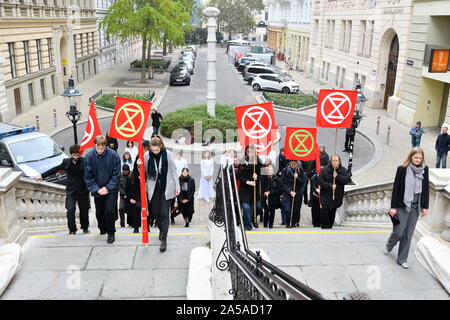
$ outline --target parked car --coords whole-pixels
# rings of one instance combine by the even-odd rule
[[[271,66],[263,62],[249,62],[251,63],[247,63],[244,65],[239,65],[238,70],[238,71],[243,72],[244,72],[247,67],[259,67],[257,66],[265,67],[269,67]]]
[[[195,65],[195,60],[193,56],[191,55],[182,55],[179,60],[182,61],[188,61],[192,63],[194,67]]]
[[[187,51],[182,51],[182,55],[183,59],[185,57],[191,57],[193,61],[194,60],[195,62],[196,56],[193,51],[189,50],[185,50]]]
[[[299,93],[299,84],[293,81],[291,77],[287,77],[275,74],[258,74],[253,80],[252,84],[253,90],[258,91],[262,90],[275,91],[279,91],[286,94],[293,93]]]
[[[174,67],[171,71],[169,84],[171,85],[176,84],[185,84],[190,85],[191,80],[187,66],[183,64],[184,65],[178,65]]]
[[[241,57],[243,58],[239,58],[235,63],[235,67],[238,68],[239,68],[240,65],[244,65],[253,62],[260,62],[262,61],[258,58],[248,57]]]
[[[243,74],[244,81],[249,82],[247,83],[251,85],[253,80],[254,79],[256,75],[263,74],[272,74],[284,76],[288,75],[277,68],[273,66],[247,66]]]
[[[185,66],[187,69],[190,75],[193,75],[194,73],[194,66],[192,62],[188,60],[180,60],[178,64],[178,66]]]
[[[259,58],[243,58],[237,68],[238,72],[242,72],[245,70],[246,66],[250,65],[254,63],[258,63],[265,66],[266,64],[258,59]]]
[[[21,171],[25,177],[33,178],[38,175],[60,164],[64,158],[69,158],[63,151],[64,148],[59,146],[46,134],[36,131],[36,127],[22,127],[2,122],[0,122],[0,167],[11,168],[16,171]],[[64,172],[59,172],[46,178],[45,181],[52,182],[65,185],[68,175]]]

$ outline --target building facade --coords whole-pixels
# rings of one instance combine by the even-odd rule
[[[294,0],[290,1],[280,0],[268,0],[267,5],[269,23],[267,41],[269,47],[277,53],[277,59],[284,60],[288,63],[290,68],[301,71],[305,69],[309,51],[311,30],[311,15],[312,5],[310,0]]]
[[[8,107],[6,99],[6,92],[4,84],[3,68],[2,67],[4,60],[2,56],[2,52],[0,50],[0,121],[2,121],[2,119],[6,119],[8,115]]]
[[[99,72],[96,59],[98,54],[98,39],[96,11],[94,0],[0,0],[0,50],[4,60],[3,65],[3,73],[8,111],[0,114],[0,121],[9,121],[16,116],[53,97],[61,94],[68,81],[69,76],[73,76],[78,83],[93,76]]]
[[[95,0],[96,2],[97,27],[98,31],[99,47],[98,64],[100,72],[117,64],[121,63],[135,54],[134,47],[136,47],[137,43],[133,41],[126,41],[125,43],[121,43],[117,38],[106,34],[104,30],[99,28],[100,21],[107,15],[107,11],[112,4],[116,1],[113,0]]]
[[[327,83],[334,88],[355,89],[355,85],[359,81],[368,100],[366,105],[373,108],[397,109],[400,101],[401,84],[403,80],[409,36],[409,30],[412,11],[412,0],[350,0],[346,1],[328,0],[314,0],[312,16],[312,38],[309,57],[306,68],[307,73],[322,83]]]
[[[401,101],[398,108],[388,110],[390,115],[406,125],[411,125],[420,120],[423,126],[445,126],[450,127],[450,101],[449,97],[450,83],[450,69],[442,73],[429,73],[429,62],[431,49],[450,49],[450,0],[429,1],[415,1],[411,20],[410,39],[406,57],[404,76],[400,97]]]

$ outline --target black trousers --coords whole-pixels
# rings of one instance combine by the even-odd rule
[[[129,208],[133,210],[133,214],[132,223],[133,228],[138,229],[141,227],[141,204],[138,200],[135,205],[131,204]],[[147,209],[148,211],[148,206]]]
[[[132,208],[131,210],[131,204],[127,201],[129,200],[125,199],[121,196],[120,195],[119,204],[119,213],[120,223],[121,227],[125,227],[125,214],[127,214],[126,218],[126,222],[129,226],[133,226],[133,221],[132,223],[134,212]]]
[[[65,206],[67,210],[67,214],[68,228],[70,232],[75,232],[77,231],[75,215],[76,209],[76,203],[78,203],[78,209],[79,207],[81,229],[86,230],[89,226],[89,218],[90,200],[90,196],[88,192],[84,195],[70,194],[66,194],[66,201]]]
[[[320,203],[318,198],[313,196],[312,195],[311,204],[312,202],[311,212],[313,227],[319,227],[321,226],[320,217]]]
[[[335,216],[337,209],[338,208],[331,208],[324,206],[320,209],[320,217],[321,227],[324,228],[332,228],[335,220]]]
[[[267,208],[266,212],[265,210],[264,220],[263,225],[264,223],[264,227],[268,227],[266,226],[272,227],[274,222],[276,208],[277,210],[279,207],[269,205]]]
[[[350,135],[346,135],[345,138],[345,150],[350,150],[350,140],[351,136]]]
[[[169,207],[170,205],[169,200],[166,200],[165,195],[165,191],[156,189],[153,194],[152,198],[150,202],[150,212],[152,212],[155,218],[156,224],[160,231],[161,239],[166,241],[169,227]]]
[[[96,210],[96,217],[98,222],[98,226],[101,233],[106,233],[109,235],[114,235],[115,231],[115,222],[117,219],[117,203],[118,193],[110,193],[104,196],[95,197],[94,199]]]

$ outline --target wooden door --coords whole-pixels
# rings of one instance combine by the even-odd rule
[[[14,96],[16,112],[16,115],[18,115],[22,113],[21,104],[20,88],[16,88],[15,90],[14,88]]]
[[[384,101],[383,108],[387,109],[389,97],[394,94],[396,78],[398,59],[399,44],[397,34],[392,41],[390,48],[388,64],[387,71],[386,84]]]

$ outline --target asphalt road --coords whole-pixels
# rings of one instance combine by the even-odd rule
[[[162,115],[189,106],[206,103],[206,94],[207,90],[206,79],[207,71],[206,52],[200,52],[197,57],[196,67],[190,86],[181,85],[169,87],[165,96],[159,108]],[[250,86],[246,84],[228,59],[223,49],[218,49],[217,58],[217,103],[221,104],[240,105],[246,105],[255,103],[254,94]],[[284,144],[284,126],[307,127],[315,127],[315,118],[306,115],[281,112],[275,112],[275,117],[282,137],[280,141]],[[353,164],[353,172],[367,164],[374,157],[374,148],[365,137],[357,134],[355,142]],[[318,144],[326,144],[329,155],[333,152],[336,134],[336,129],[318,128]],[[58,144],[65,146],[66,150],[73,142],[73,130],[69,128],[59,133],[53,137]],[[337,135],[337,152],[341,155],[344,166],[348,164],[348,153],[343,153],[345,137],[345,130],[340,129]],[[198,186],[200,171],[199,164],[189,164],[191,176],[195,177]],[[111,118],[98,120],[103,133],[110,128]],[[85,124],[78,127],[78,136],[80,141],[84,133]],[[119,153],[121,156],[125,146],[125,141],[119,141]],[[184,156],[189,159],[189,155]]]

